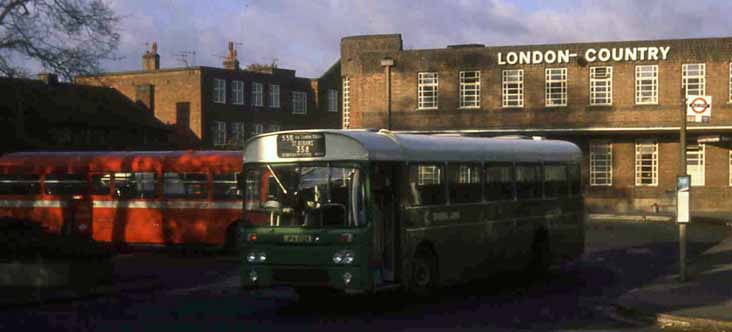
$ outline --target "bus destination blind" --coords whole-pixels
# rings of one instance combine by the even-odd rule
[[[277,151],[278,157],[283,158],[319,157],[325,156],[325,139],[323,133],[296,133],[294,134],[279,134],[277,140]]]

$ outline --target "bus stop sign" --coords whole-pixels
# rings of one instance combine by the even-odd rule
[[[690,196],[690,183],[691,183],[689,174],[677,177],[677,222],[680,223],[688,223],[690,219],[689,206]]]

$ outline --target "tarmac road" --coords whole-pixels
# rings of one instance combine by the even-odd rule
[[[120,278],[157,279],[162,286],[155,291],[131,293],[79,301],[13,308],[0,311],[0,331],[244,331],[353,331],[357,330],[384,331],[453,330],[457,329],[491,331],[655,331],[655,327],[632,324],[614,316],[609,307],[618,296],[675,268],[677,249],[675,223],[660,222],[590,221],[587,230],[587,251],[580,264],[563,266],[541,280],[527,280],[518,275],[505,275],[446,290],[434,298],[417,300],[398,294],[381,294],[376,296],[328,297],[319,303],[299,303],[296,295],[288,288],[243,292],[238,289],[238,267],[236,258],[208,256],[182,257],[162,254],[140,253],[118,257],[116,264]],[[732,228],[718,225],[696,223],[689,226],[689,253],[692,258],[730,234]]]

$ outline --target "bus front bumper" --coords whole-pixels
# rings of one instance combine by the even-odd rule
[[[242,288],[246,289],[267,288],[275,286],[282,286],[316,288],[325,288],[341,290],[347,293],[351,293],[368,290],[369,281],[366,273],[362,272],[359,266],[345,267],[324,267],[280,265],[245,265],[241,276]]]

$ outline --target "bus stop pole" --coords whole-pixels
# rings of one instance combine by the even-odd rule
[[[686,113],[687,103],[686,93],[683,86],[681,90],[682,103],[681,108],[680,144],[680,176],[687,176],[686,134],[687,128],[687,117]],[[686,251],[687,247],[686,230],[687,223],[685,222],[677,222],[679,227],[679,278],[681,282],[687,281],[686,260]],[[677,206],[679,203],[677,200]],[[678,221],[678,214],[677,216],[677,220]]]

